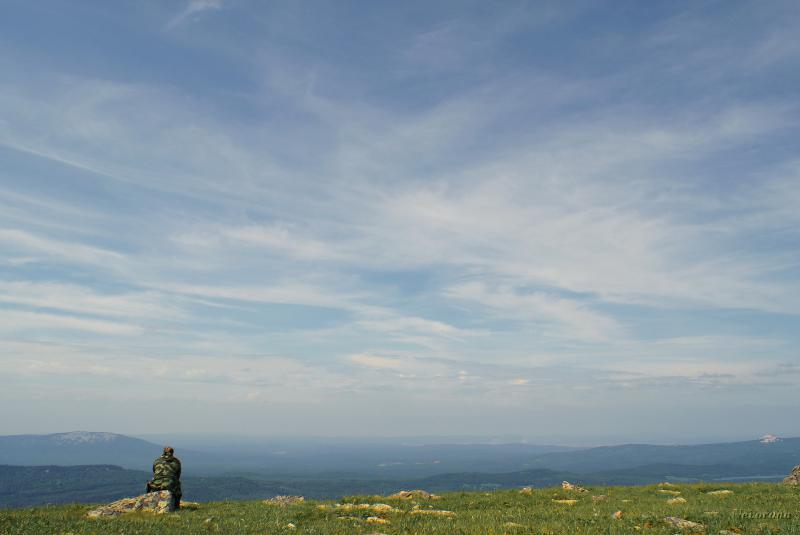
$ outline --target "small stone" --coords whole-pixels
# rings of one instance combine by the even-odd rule
[[[672,505],[688,503],[686,499],[682,497],[677,497],[669,499],[668,499],[666,503]]]
[[[588,492],[588,490],[586,489],[570,483],[566,481],[562,481],[562,489],[569,491],[578,492]]]
[[[660,487],[665,488],[672,487],[676,487],[676,485],[669,482],[662,482],[657,485]]]
[[[612,514],[612,518],[616,520],[618,520],[622,518],[623,516],[623,512],[620,510],[619,510]]]
[[[521,524],[513,522],[507,522],[503,524],[504,527],[509,528],[524,528],[525,526]]]
[[[660,493],[667,494],[671,495],[676,496],[681,494],[681,491],[672,490],[660,489],[657,491]]]
[[[703,524],[680,518],[668,516],[664,518],[665,522],[673,526],[677,527],[681,529],[686,529],[694,531],[700,531],[705,530],[705,526]]]
[[[367,524],[368,523],[377,524],[388,524],[391,522],[387,519],[375,516],[371,516],[366,519]]]
[[[285,527],[287,529],[293,530],[296,529],[296,525],[292,523],[288,523]]]
[[[552,501],[556,503],[568,505],[574,505],[578,503],[578,500],[574,499],[553,499]]]
[[[720,496],[733,494],[733,491],[726,489],[722,489],[724,490],[719,490],[708,492],[707,495],[714,496]]]
[[[533,489],[530,487],[524,487],[518,492],[521,494],[531,495],[533,493]]]
[[[433,510],[415,509],[410,512],[411,515],[430,515],[434,516],[455,517],[456,515],[454,512],[445,510]]]

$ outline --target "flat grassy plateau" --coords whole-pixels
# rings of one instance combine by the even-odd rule
[[[719,534],[800,534],[800,488],[777,484],[752,483],[748,484],[682,484],[671,486],[621,487],[592,487],[585,493],[558,488],[445,493],[437,499],[395,499],[377,496],[350,496],[337,501],[310,501],[284,506],[270,505],[257,501],[201,503],[196,509],[185,509],[169,514],[134,513],[115,518],[88,519],[85,514],[93,507],[85,505],[50,506],[26,509],[0,510],[0,534],[73,534],[158,534],[162,535],[194,533],[231,534],[315,533],[321,534],[654,534],[696,533]],[[668,523],[664,517],[677,517],[703,525],[683,528]],[[720,489],[733,492],[709,494]]]

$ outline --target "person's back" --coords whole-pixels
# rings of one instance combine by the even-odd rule
[[[164,450],[163,454],[154,461],[153,466],[153,479],[147,485],[147,492],[166,490],[172,492],[175,507],[179,509],[182,495],[180,482],[181,468],[180,460],[174,456],[174,449],[168,446]]]

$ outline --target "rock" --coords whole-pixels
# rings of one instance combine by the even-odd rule
[[[622,518],[623,516],[623,512],[620,510],[619,510],[612,514],[612,519],[618,520]]]
[[[518,492],[521,494],[531,495],[533,492],[533,491],[532,487],[524,487]]]
[[[108,517],[113,517],[128,513],[139,511],[150,512],[156,514],[163,514],[169,512],[174,511],[173,499],[171,491],[158,491],[145,494],[135,497],[122,499],[105,506],[94,509],[88,512],[87,516],[91,518]]]
[[[411,515],[429,515],[436,516],[455,517],[456,515],[454,512],[445,510],[431,510],[419,509],[415,509],[410,512]]]
[[[682,497],[677,497],[669,499],[668,499],[666,503],[672,505],[688,503],[686,499]]]
[[[387,519],[375,516],[371,516],[366,519],[367,524],[368,523],[377,524],[388,524],[391,522]]]
[[[676,496],[681,494],[681,491],[673,490],[659,489],[658,492],[661,493]]]
[[[707,492],[706,494],[712,496],[720,496],[733,494],[733,491],[725,489],[721,490],[719,490]]]
[[[292,523],[288,523],[285,527],[287,529],[293,530],[296,529],[296,525]]]
[[[565,490],[577,492],[588,492],[588,490],[584,488],[572,484],[566,481],[562,481],[562,488]]]
[[[552,501],[556,503],[568,505],[574,505],[578,503],[578,500],[574,499],[553,499]]]
[[[335,508],[340,511],[369,510],[380,513],[398,513],[402,511],[387,504],[377,503],[379,504],[371,504],[367,503],[355,504],[346,503],[344,504],[336,504]]]
[[[664,488],[672,487],[676,487],[676,485],[668,482],[662,482],[658,484],[659,487]]]
[[[665,522],[673,526],[677,527],[681,529],[686,529],[694,531],[701,531],[705,530],[705,526],[703,524],[675,517],[668,516],[664,518]]]
[[[409,491],[400,491],[394,494],[389,496],[389,498],[394,499],[439,499],[439,496],[429,493],[423,490],[413,490]]]
[[[264,500],[262,503],[269,505],[274,505],[284,507],[288,505],[292,505],[304,502],[304,496],[299,496],[279,495],[270,499]]]
[[[786,477],[783,481],[784,484],[795,485],[800,485],[800,464],[794,467],[789,476]]]
[[[510,528],[524,528],[525,526],[521,524],[513,522],[507,522],[503,524],[503,527]]]

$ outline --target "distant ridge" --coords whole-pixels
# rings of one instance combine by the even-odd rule
[[[0,436],[0,464],[15,465],[118,465],[128,468],[146,469],[160,452],[161,446],[144,440],[123,435],[105,432],[72,431],[42,435],[20,435]]]
[[[504,474],[533,470],[548,470],[578,474],[595,474],[603,472],[636,471],[646,466],[696,467],[695,473],[724,477],[770,477],[786,473],[800,463],[800,439],[771,437],[747,441],[693,445],[664,445],[630,444],[577,449],[525,444],[460,444],[404,445],[400,439],[397,443],[354,441],[348,444],[338,440],[334,443],[273,440],[239,449],[230,444],[203,451],[188,449],[176,444],[187,475],[200,476],[216,476],[228,473],[253,474],[258,478],[311,477],[404,480],[470,472]],[[162,445],[129,436],[106,432],[72,431],[42,435],[22,435],[0,436],[0,464],[23,466],[117,465],[128,469],[149,471],[153,459],[160,454]],[[677,471],[689,478],[694,470],[690,468]]]
[[[800,462],[800,438],[786,438],[775,441],[765,442],[761,439],[738,442],[667,446],[642,444],[631,444],[598,447],[566,452],[556,452],[539,456],[531,462],[532,466],[557,470],[565,470],[583,473],[634,468],[639,466],[658,464],[691,465],[726,465],[744,473],[740,475],[752,475],[756,472],[767,474],[780,474]]]

